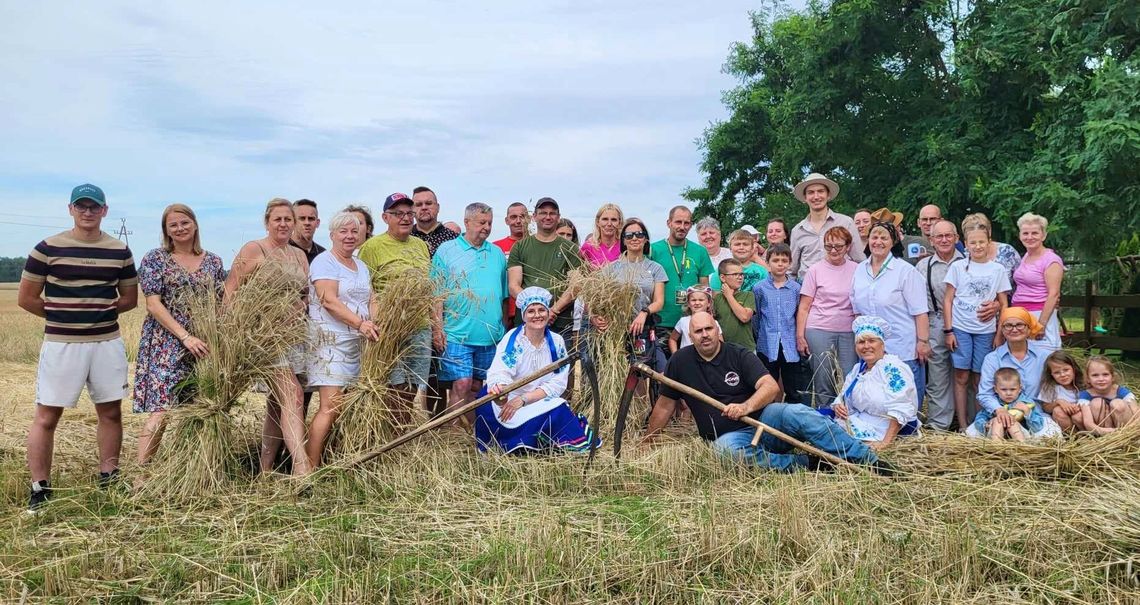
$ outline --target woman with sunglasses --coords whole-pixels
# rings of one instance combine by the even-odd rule
[[[917,394],[916,405],[921,409],[925,391],[925,361],[931,354],[928,314],[929,310],[924,283],[920,274],[902,258],[901,236],[894,222],[877,222],[872,225],[868,234],[869,257],[860,263],[853,280],[851,294],[853,309],[857,315],[873,315],[883,318],[893,327],[892,334],[886,338],[886,352],[897,357],[909,366],[914,377]]]
[[[613,276],[619,281],[636,286],[638,291],[627,329],[632,342],[643,342],[646,347],[651,346],[653,330],[656,324],[656,315],[664,305],[664,286],[668,279],[664,268],[658,263],[648,258],[650,247],[649,233],[643,222],[637,218],[630,218],[624,222],[620,231],[620,255],[617,260],[604,266],[602,271]],[[654,346],[654,350],[635,351],[640,357],[643,353],[660,370],[664,365],[664,353]],[[591,317],[591,324],[600,331],[607,329],[611,318]],[[612,318],[614,322],[620,323],[617,318]]]

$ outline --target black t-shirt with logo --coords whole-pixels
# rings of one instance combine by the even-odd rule
[[[725,404],[742,403],[754,394],[756,383],[768,373],[761,361],[753,352],[732,343],[722,343],[719,353],[710,361],[703,360],[694,346],[687,346],[679,350],[669,359],[664,374],[669,378],[693,388]],[[750,427],[742,422],[725,417],[721,411],[688,397],[684,399],[689,406],[702,439],[714,440],[721,435]],[[680,399],[685,395],[662,383],[661,394],[672,399]],[[749,415],[759,420],[760,411]]]

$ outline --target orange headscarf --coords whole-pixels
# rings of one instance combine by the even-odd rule
[[[1035,340],[1044,330],[1044,326],[1039,323],[1027,310],[1021,307],[1007,307],[1001,312],[999,322],[999,327],[1008,319],[1017,319],[1022,321],[1028,326],[1028,337]]]

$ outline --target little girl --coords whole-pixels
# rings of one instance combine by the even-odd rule
[[[1084,384],[1084,374],[1077,360],[1070,354],[1062,349],[1050,354],[1046,359],[1046,367],[1041,379],[1038,398],[1042,403],[1044,411],[1051,416],[1064,432],[1081,431],[1087,430],[1083,424],[1081,407],[1077,404],[1079,392]]]
[[[944,280],[946,286],[943,303],[943,329],[946,347],[950,349],[954,373],[954,405],[959,426],[966,426],[968,387],[972,379],[974,387],[978,384],[984,358],[1000,343],[996,317],[984,322],[978,320],[977,311],[981,305],[997,299],[1002,310],[1007,307],[1011,286],[1007,269],[995,260],[988,260],[990,240],[988,228],[980,223],[966,226],[964,235],[969,256],[965,262],[959,261],[951,264]]]
[[[1118,385],[1119,374],[1111,361],[1105,356],[1093,356],[1088,359],[1086,366],[1087,388],[1078,394],[1078,404],[1081,408],[1081,421],[1085,429],[1096,435],[1103,435],[1123,427],[1140,415],[1140,407],[1134,394],[1128,388]]]
[[[691,314],[703,311],[713,314],[712,303],[713,292],[706,286],[695,285],[686,289],[686,301],[683,308],[684,314],[675,325],[670,335],[668,345],[671,353],[675,353],[681,348],[692,344],[688,330]],[[717,322],[718,329],[721,327]]]

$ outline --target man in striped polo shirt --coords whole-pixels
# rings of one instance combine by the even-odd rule
[[[131,252],[124,243],[101,231],[101,222],[108,212],[103,190],[86,183],[73,189],[68,210],[75,223],[72,229],[50,237],[37,244],[26,261],[19,288],[18,303],[21,308],[47,320],[37,371],[35,419],[28,432],[28,463],[32,481],[29,512],[43,504],[52,495],[49,483],[55,430],[64,408],[75,407],[85,385],[98,415],[97,436],[99,455],[100,484],[105,486],[117,476],[122,437],[120,404],[127,390],[127,353],[119,331],[118,315],[137,307],[137,276]]]

